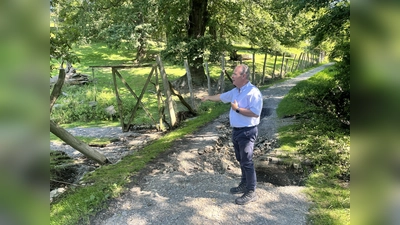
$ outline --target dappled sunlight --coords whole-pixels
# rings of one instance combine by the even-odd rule
[[[256,224],[261,222],[264,224],[304,224],[305,221],[299,221],[298,218],[306,219],[298,216],[307,212],[308,204],[309,204],[302,193],[303,187],[275,187],[266,183],[259,183],[257,191],[258,200],[247,206],[235,205],[234,200],[241,195],[233,195],[229,193],[229,188],[236,184],[237,181],[225,175],[219,174],[215,174],[199,173],[195,175],[185,175],[178,172],[167,174],[160,174],[146,177],[144,184],[140,187],[135,186],[128,191],[128,195],[108,207],[115,212],[104,223],[135,224],[150,224],[156,221],[160,224]]]

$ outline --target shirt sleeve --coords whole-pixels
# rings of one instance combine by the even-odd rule
[[[249,109],[255,114],[259,116],[261,115],[261,113],[263,105],[263,100],[262,95],[260,91],[256,89],[255,89],[252,91],[253,93],[250,98],[250,107]]]
[[[233,101],[232,99],[233,97],[233,89],[229,91],[221,94],[220,96],[220,100],[224,103],[228,103],[229,101],[229,103]]]

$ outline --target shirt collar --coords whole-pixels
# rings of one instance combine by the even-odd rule
[[[238,92],[240,93],[243,92],[246,88],[247,90],[247,86],[248,88],[251,84],[249,80],[245,85],[240,88],[237,88]]]

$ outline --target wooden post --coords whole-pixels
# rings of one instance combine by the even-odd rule
[[[307,56],[306,58],[306,54],[307,53],[303,54],[303,58],[302,63],[303,61],[302,65],[302,69],[305,69],[306,67],[306,62]]]
[[[96,84],[95,86],[96,82],[94,82],[94,68],[92,68],[92,77],[94,89],[94,100],[96,103]]]
[[[192,79],[187,59],[184,60],[184,64],[186,71],[188,80],[188,84],[190,95],[192,107],[195,111],[196,110],[194,98],[192,84]]]
[[[159,87],[159,83],[158,72],[157,66],[152,67],[155,69],[155,87],[157,95],[158,110],[159,120],[159,130],[163,131],[165,128],[163,122],[162,103],[162,99],[161,92]]]
[[[205,63],[206,73],[208,85],[208,95],[212,95],[211,90],[211,84],[209,70],[208,66],[208,62],[206,61]]]
[[[298,59],[298,60],[295,70],[295,71],[299,69],[299,66],[301,58],[303,54],[302,51]]]
[[[265,52],[264,60],[263,67],[262,79],[262,83],[266,82],[265,81],[265,77],[266,67],[267,56],[267,52]]]
[[[282,56],[282,59],[280,71],[280,78],[282,78],[282,72],[284,63],[285,55],[285,51]]]
[[[253,55],[252,64],[252,81],[251,81],[254,85],[255,83],[255,51],[253,51],[252,57]]]
[[[122,130],[124,131],[125,129],[123,114],[123,109],[122,102],[119,95],[116,79],[116,72],[115,74],[116,69],[114,68],[112,68],[112,72],[114,87],[117,103],[119,111],[120,117],[120,121]]]
[[[61,68],[59,70],[59,74],[58,79],[55,85],[54,86],[50,96],[50,112],[51,112],[54,105],[61,92],[63,84],[64,84],[66,73],[65,74],[65,69]]]
[[[276,78],[275,77],[275,72],[277,57],[277,51],[275,51],[275,57],[273,69],[272,74],[272,79]]]
[[[171,126],[173,127],[175,126],[177,121],[176,119],[175,108],[174,110],[173,100],[171,94],[167,77],[167,75],[161,61],[160,56],[156,56],[156,60],[158,64],[163,82],[164,92],[166,99],[166,104],[168,111],[170,119]]]
[[[54,122],[50,120],[50,132],[52,133],[69,145],[89,158],[101,164],[111,164],[111,162],[103,155],[97,151],[93,149],[87,144],[74,137],[74,136],[67,131],[61,127],[60,127]]]
[[[288,59],[287,57],[286,60],[284,61],[286,61],[285,65],[285,69],[283,74],[283,78],[284,78],[286,73],[287,73],[287,69]]]
[[[224,91],[225,83],[224,79],[225,75],[225,65],[224,56],[221,56],[221,67],[220,82],[220,92],[218,93],[223,93]]]
[[[300,61],[299,70],[302,70],[304,67],[304,59],[305,53],[303,53],[301,58]]]
[[[291,73],[293,70],[294,65],[296,58],[297,54],[296,53],[293,59],[292,64],[290,71]]]

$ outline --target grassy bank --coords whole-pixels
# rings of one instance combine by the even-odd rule
[[[292,125],[280,128],[279,133],[280,150],[291,154],[295,153],[301,156],[305,159],[311,160],[314,166],[313,171],[307,180],[306,186],[307,186],[306,192],[313,204],[311,208],[308,220],[309,224],[350,224],[350,190],[349,186],[350,176],[350,130],[342,125],[337,119],[316,104],[314,98],[320,98],[323,93],[333,85],[331,81],[335,71],[332,66],[313,76],[312,78],[301,82],[289,92],[289,93],[281,102],[277,109],[277,113],[279,117],[290,116],[296,117],[296,122]]]

